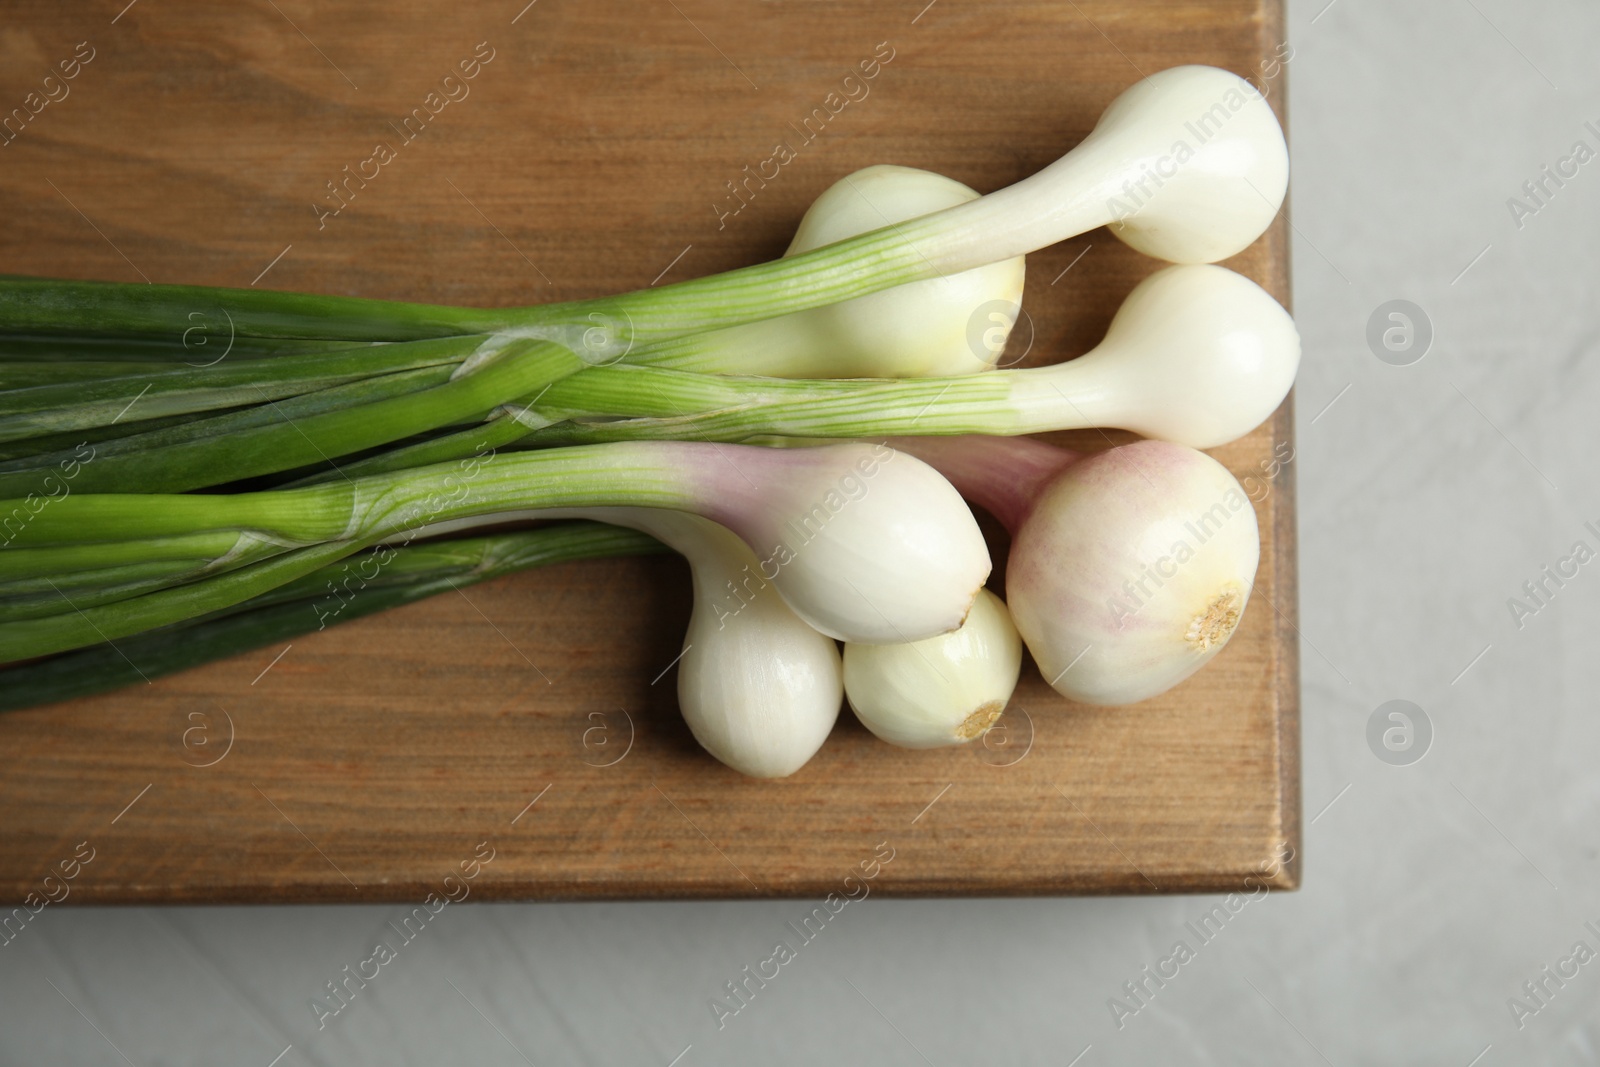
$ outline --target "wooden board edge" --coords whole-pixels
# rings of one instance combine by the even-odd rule
[[[1297,514],[1298,452],[1295,461],[1284,466],[1279,486],[1280,502],[1273,515],[1274,565],[1273,588],[1278,596],[1279,631],[1276,685],[1278,726],[1280,839],[1275,847],[1286,853],[1275,888],[1292,890],[1300,888],[1303,870],[1303,845],[1300,730],[1301,702]],[[1290,199],[1288,195],[1269,236],[1273,246],[1271,287],[1289,311],[1293,312],[1291,256],[1289,228]],[[1275,53],[1287,39],[1285,0],[1263,0],[1260,50],[1263,55]],[[1295,426],[1294,412],[1295,394],[1292,389],[1273,419],[1275,440],[1294,442]],[[1289,64],[1284,64],[1274,107],[1287,138],[1291,134],[1287,103]]]

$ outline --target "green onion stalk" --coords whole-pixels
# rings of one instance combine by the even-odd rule
[[[333,458],[387,445],[442,427],[481,420],[497,407],[544,388],[582,368],[582,362],[566,348],[530,338],[493,344],[478,338],[468,348],[476,364],[464,374],[465,353],[452,373],[409,367],[356,383],[338,383],[279,404],[267,396],[263,405],[130,435],[93,449],[95,460],[86,464],[74,487],[79,492],[175,492],[315,465],[338,467]],[[27,494],[63,455],[60,449],[0,463],[0,497]],[[462,348],[459,341],[421,343]],[[0,414],[0,434],[4,434],[5,418]]]
[[[569,522],[528,530],[416,544],[397,550],[384,546],[313,571],[274,590],[207,615],[125,638],[0,670],[0,711],[14,710],[92,695],[155,678],[324,628],[521,571],[576,560],[664,553],[662,544],[637,531],[590,522]]]
[[[262,595],[366,548],[507,520],[540,509],[636,506],[695,512],[729,528],[762,556],[763,571],[796,613],[816,628],[851,641],[914,640],[958,626],[991,565],[982,538],[961,496],[929,466],[888,449],[858,444],[795,450],[680,442],[639,442],[475,456],[468,460],[298,488],[229,494],[72,494],[50,499],[31,511],[20,501],[0,501],[0,525],[17,527],[0,558],[0,582],[11,582],[16,594],[0,602],[0,662],[37,657],[119,638],[222,610]],[[65,576],[100,569],[104,579],[62,585]]]
[[[1105,224],[1138,249],[1175,262],[1213,262],[1238,252],[1260,235],[1276,214],[1286,188],[1287,154],[1281,130],[1266,100],[1241,78],[1217,68],[1190,66],[1167,70],[1142,80],[1112,103],[1086,141],[1035,175],[986,196],[782,259],[713,276],[602,298],[507,309],[486,309],[253,290],[12,278],[0,283],[0,333],[45,339],[97,335],[140,339],[180,337],[196,320],[227,322],[231,337],[359,342],[416,340],[483,333],[541,337],[568,347],[592,362],[604,362],[673,338],[816,308],[899,285],[958,273],[1025,254]],[[1197,146],[1192,121],[1219,109],[1226,118]]]
[[[1102,225],[1120,223],[1118,232],[1155,238],[1169,201],[1193,215],[1195,195],[1180,196],[1186,175],[1205,179],[1213,196],[1233,209],[1216,213],[1235,230],[1241,213],[1248,233],[1242,240],[1230,233],[1205,248],[1207,262],[1238,252],[1254,240],[1277,211],[1272,192],[1251,192],[1247,177],[1260,176],[1271,190],[1273,173],[1281,171],[1282,133],[1263,101],[1262,110],[1201,149],[1206,165],[1183,169],[1139,214],[1119,219],[1108,205],[1125,175],[1168,153],[1172,143],[1147,144],[1151,130],[1138,130],[1139,138],[1092,138],[1048,168],[1008,188],[907,222],[890,225],[801,254],[716,275],[607,297],[506,309],[486,309],[244,289],[9,278],[0,283],[0,328],[14,334],[71,337],[83,334],[169,338],[194,325],[190,314],[223,315],[241,335],[263,338],[305,338],[356,342],[415,340],[481,333],[540,336],[602,360],[673,338],[807,310],[901,285],[965,271],[1026,254]],[[1252,142],[1248,153],[1229,152],[1229,132]],[[1190,261],[1183,247],[1155,245],[1176,261]],[[1218,183],[1216,169],[1237,171],[1233,183]]]
[[[1088,139],[1044,170],[995,193],[774,262],[617,296],[514,309],[479,309],[270,291],[9,278],[0,284],[0,329],[25,339],[78,338],[84,334],[133,339],[165,339],[172,347],[200,322],[228,325],[229,338],[401,342],[487,332],[551,339],[598,363],[687,334],[763,320],[1013,258],[1109,223],[1136,248],[1175,262],[1214,262],[1246,248],[1276,215],[1286,189],[1286,151],[1277,117],[1248,82],[1215,67],[1174,67],[1141,81],[1111,104]],[[1189,123],[1216,108],[1227,118],[1197,147]],[[1180,160],[1172,160],[1177,142],[1185,142]]]

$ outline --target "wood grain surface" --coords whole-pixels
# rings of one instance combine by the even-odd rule
[[[1265,427],[1215,454],[1253,488],[1263,537],[1259,580],[1237,637],[1207,669],[1163,698],[1124,710],[1076,706],[1051,693],[1030,663],[1000,732],[984,747],[911,753],[877,742],[845,712],[823,751],[799,774],[777,783],[743,779],[700,752],[676,711],[674,663],[690,608],[686,567],[674,558],[589,562],[515,576],[100,698],[0,717],[0,899],[18,903],[80,854],[67,902],[417,900],[459,884],[477,898],[821,896],[884,853],[872,891],[900,895],[1196,891],[1299,884],[1298,700],[1293,463],[1269,479],[1261,465],[1293,442],[1288,403]],[[1283,98],[1281,13],[1276,1],[765,3],[461,0],[451,4],[285,1],[203,5],[14,3],[0,31],[0,112],[22,105],[59,63],[92,51],[67,88],[0,146],[0,272],[231,285],[492,305],[587,297],[710,273],[778,255],[808,202],[846,172],[883,161],[934,169],[987,192],[1033,173],[1080,140],[1115,95],[1143,74],[1188,61],[1227,66]],[[1029,257],[1025,306],[1034,336],[1026,363],[1056,362],[1091,348],[1134,283],[1159,267],[1099,230]],[[1288,302],[1283,218],[1231,264]],[[781,143],[797,153],[736,215],[728,189]],[[334,216],[326,193],[381,145],[394,155]],[[853,89],[844,77],[875,54],[893,56]],[[1091,449],[1126,437],[1088,432],[1061,439]],[[820,107],[827,124],[808,140],[801,124]],[[443,82],[477,56],[475,77]]]

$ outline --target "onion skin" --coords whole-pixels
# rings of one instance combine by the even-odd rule
[[[800,769],[820,749],[836,721],[843,696],[840,655],[836,643],[799,620],[768,583],[749,579],[755,556],[734,534],[706,520],[684,515],[700,528],[701,547],[685,553],[693,570],[695,602],[678,670],[679,706],[695,738],[710,754],[739,773],[762,778],[785,777]]]
[[[1289,157],[1282,129],[1265,97],[1250,82],[1212,66],[1186,65],[1158,71],[1125,90],[1106,108],[1090,136],[1071,154],[1081,160],[1080,170],[1112,175],[1101,180],[1112,233],[1146,255],[1180,264],[1212,263],[1228,258],[1252,244],[1274,219],[1287,192]],[[1124,161],[1120,173],[1111,161]]]
[[[858,719],[878,738],[901,747],[920,749],[961,745],[983,736],[1003,712],[1019,679],[1022,643],[1002,601],[986,589],[980,593],[960,630],[911,644],[891,645],[846,644],[844,654],[844,683],[849,702]]]
[[[1018,256],[959,273],[908,284],[798,314],[814,345],[813,364],[796,377],[918,377],[967,375],[994,369],[1020,308],[1025,277],[1024,257]],[[929,171],[890,165],[873,165],[846,176],[819,196],[804,216],[785,255],[790,256],[978,198],[979,194],[961,183]],[[762,357],[758,352],[745,353],[745,364]],[[980,311],[993,313],[975,323]],[[746,368],[741,373],[773,373]]]
[[[1068,466],[1040,492],[1013,539],[1007,574],[1008,597],[1014,621],[1047,681],[1062,695],[1089,705],[1126,705],[1159,695],[1189,677],[1226,646],[1247,604],[1259,559],[1259,533],[1253,506],[1241,486],[1223,466],[1203,453],[1165,442],[1142,441],[1094,454]]]
[[[992,569],[987,544],[962,494],[932,466],[887,444],[843,443],[793,449],[662,441],[608,446],[608,461],[624,471],[649,472],[662,480],[654,503],[619,505],[644,512],[682,509],[733,530],[755,554],[753,580],[770,582],[794,613],[818,631],[838,640],[874,644],[916,641],[958,629]],[[511,509],[429,524],[424,530],[433,535],[516,518],[600,516],[600,507]],[[596,475],[570,495],[591,498],[602,491]]]
[[[1245,436],[1271,416],[1291,390],[1301,358],[1301,341],[1291,316],[1272,296],[1248,278],[1217,265],[1170,266],[1147,277],[1124,300],[1101,343],[1088,353],[1062,364],[1023,371],[1013,378],[1013,401],[1023,408],[1059,409],[1063,396],[1071,396],[1071,408],[1082,426],[1112,426],[1202,449],[1216,447]],[[1024,425],[1030,432],[1059,428],[1059,415],[1052,423]]]
[[[800,769],[821,748],[836,721],[843,699],[841,656],[835,642],[804,623],[784,602],[773,585],[759,577],[759,560],[734,532],[697,515],[661,508],[618,507],[527,512],[522,519],[585,518],[644,531],[685,556],[691,568],[695,602],[678,664],[678,705],[694,737],[707,752],[735,771],[757,778],[785,777]]]
[[[1024,257],[1020,255],[971,269],[896,286],[867,295],[772,318],[681,337],[652,346],[644,356],[650,365],[698,372],[800,378],[902,378],[967,375],[994,369],[1020,309],[1024,282]],[[784,257],[792,257],[878,229],[979,199],[977,191],[929,170],[876,164],[847,175],[823,192],[807,210]]]
[[[969,508],[954,487],[926,463],[886,446],[851,443],[796,449],[748,449],[737,466],[706,464],[698,473],[699,508],[708,517],[734,530],[757,554],[761,578],[771,581],[796,615],[830,638],[867,643],[904,643],[950,632],[960,626],[992,568],[986,544]]]

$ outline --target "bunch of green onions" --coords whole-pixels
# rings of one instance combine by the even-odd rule
[[[861,457],[837,446],[800,460],[694,443],[879,437],[892,434],[1016,434],[1086,425],[1115,425],[1205,448],[1245,434],[1276,408],[1291,383],[1299,348],[1286,314],[1252,283],[1214,266],[1175,266],[1135,291],[1100,350],[1058,368],[911,378],[881,377],[868,358],[841,378],[808,380],[807,353],[828,339],[796,341],[803,321],[876,295],[934,287],[1105,224],[1139,250],[1182,264],[1212,263],[1251,244],[1276,214],[1287,178],[1282,135],[1266,104],[1231,73],[1187,66],[1150,77],[1117,99],[1088,139],[1046,170],[1005,190],[884,223],[758,266],[618,296],[513,309],[479,309],[265,291],[0,278],[0,664],[0,708],[16,708],[101,690],[327,625],[319,603],[356,561],[384,558],[340,621],[511,571],[569,559],[654,551],[652,538],[586,521],[462,539],[474,526],[549,508],[643,507],[693,510],[732,529],[760,556]],[[838,588],[873,576],[825,574],[808,558],[775,578],[788,605],[821,632],[854,641],[919,640],[958,626],[967,607],[907,601],[904,614],[840,606]],[[989,561],[939,562],[887,543],[874,556],[852,544],[819,559],[909,560],[971,601]],[[913,476],[879,493],[943,521],[945,502]],[[1169,169],[1177,130],[1222,108],[1214,135]],[[741,353],[764,343],[797,359],[788,367],[750,355],[764,375],[741,374]],[[839,372],[838,351],[811,351],[816,366]],[[944,525],[939,536],[970,540],[966,528]]]

